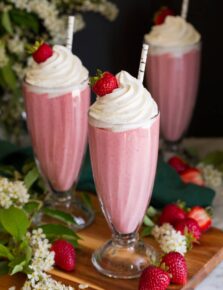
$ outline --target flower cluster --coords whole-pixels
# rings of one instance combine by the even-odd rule
[[[50,251],[51,245],[43,232],[42,229],[36,229],[31,232],[32,233],[28,232],[27,235],[33,254],[31,263],[29,267],[31,273],[27,275],[28,278],[24,285],[23,284],[22,290],[30,290],[34,289],[49,290],[74,290],[73,287],[68,286],[68,287],[58,282],[51,278],[52,277],[45,272],[53,268],[54,262],[54,257],[55,253],[52,251]]]
[[[83,14],[88,11],[96,12],[102,15],[110,21],[114,20],[119,12],[116,5],[107,0],[40,0],[7,0],[0,3],[0,17],[1,21],[0,26],[0,90],[1,94],[0,101],[0,120],[6,130],[12,135],[20,135],[19,126],[21,119],[21,114],[23,107],[21,93],[21,81],[24,76],[28,58],[25,49],[26,45],[34,42],[37,36],[53,44],[65,44],[67,21],[67,15],[75,14],[75,32],[83,29],[85,25]]]
[[[160,247],[164,253],[168,253],[174,251],[181,253],[183,256],[187,251],[187,241],[185,236],[180,233],[180,232],[175,230],[172,225],[168,223],[165,223],[161,226],[155,226],[152,231],[152,234],[157,241],[159,243]]]
[[[205,181],[205,185],[215,189],[216,188],[222,185],[222,183],[223,177],[222,172],[218,171],[220,170],[215,169],[213,165],[209,164],[207,165],[203,163],[199,163],[198,166],[198,167],[201,171]]]
[[[2,177],[0,177],[0,207],[7,208],[8,208],[13,205],[18,207],[22,207],[25,203],[27,203],[30,197],[24,184],[22,181],[10,181],[9,179]]]

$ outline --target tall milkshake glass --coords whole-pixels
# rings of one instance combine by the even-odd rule
[[[94,179],[101,207],[112,233],[112,239],[100,248],[95,251],[92,257],[92,261],[97,270],[107,276],[117,278],[134,278],[139,276],[142,270],[156,258],[156,253],[152,247],[138,240],[138,232],[151,197],[156,169],[159,138],[159,114],[156,104],[148,92],[139,81],[131,76],[126,72],[123,71],[116,76],[120,87],[103,97],[98,97],[96,102],[90,107],[89,116],[89,137],[90,153]]]
[[[163,150],[182,154],[184,149],[180,146],[183,137],[189,125],[196,101],[199,80],[201,48],[200,36],[192,26],[180,17],[168,16],[162,25],[153,26],[151,33],[145,36],[145,41],[150,44],[146,73],[146,82],[159,107],[161,114],[161,135],[164,140],[164,145]]]
[[[46,202],[50,206],[73,214],[75,224],[72,226],[76,229],[84,228],[92,222],[94,216],[93,212],[86,207],[74,196],[74,192],[77,182],[86,147],[88,123],[87,118],[90,101],[90,90],[88,84],[88,72],[82,65],[79,59],[63,46],[53,46],[54,53],[48,60],[43,63],[39,64],[34,63],[29,69],[23,87],[28,128],[32,143],[33,149],[38,167],[49,189],[50,195]]]

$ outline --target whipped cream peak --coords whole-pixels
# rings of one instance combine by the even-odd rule
[[[158,108],[155,102],[148,91],[144,88],[142,83],[137,79],[133,77],[125,71],[122,71],[116,75],[119,86],[118,88],[114,89],[112,93],[104,95],[102,98],[98,96],[94,104],[90,107],[89,114],[89,123],[93,126],[100,128],[105,128],[110,129],[113,131],[124,131],[137,128],[150,126],[152,120],[158,113]]]
[[[65,47],[60,45],[55,45],[53,48],[53,52],[52,56],[45,61],[41,63],[37,63],[32,59],[31,64],[27,69],[25,79],[27,83],[35,86],[39,86],[43,88],[56,88],[70,86],[74,85],[78,85],[87,80],[88,76],[88,70],[83,66],[81,61],[77,56],[73,55],[71,51]]]
[[[167,16],[163,24],[153,26],[150,32],[151,33],[146,34],[145,37],[145,41],[150,44],[158,46],[169,47],[173,47],[178,46],[182,47],[195,44],[199,42],[201,37],[198,31],[189,23],[185,21],[186,20],[179,16]]]

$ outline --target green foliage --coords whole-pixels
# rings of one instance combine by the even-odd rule
[[[24,183],[25,183],[27,189],[31,189],[30,188],[39,177],[39,172],[36,166],[34,166],[26,175],[24,179]]]
[[[83,202],[87,208],[92,209],[93,209],[93,205],[92,203],[91,196],[86,192],[80,192],[80,197]]]
[[[49,217],[56,218],[56,219],[68,224],[70,225],[74,224],[72,225],[76,224],[76,223],[72,215],[68,213],[58,210],[51,208],[45,207],[47,208],[43,208],[42,211],[45,215]]]
[[[16,9],[12,9],[10,12],[10,16],[13,22],[17,25],[24,29],[32,31],[36,34],[38,35],[40,26],[38,17],[34,14],[30,13],[28,13],[25,11]]]
[[[7,32],[11,35],[13,34],[13,29],[11,21],[9,15],[8,11],[3,11],[2,15],[1,16],[1,22],[3,27],[6,31]]]
[[[44,233],[49,240],[54,240],[58,238],[68,239],[70,240],[74,240],[76,241],[80,239],[80,238],[74,231],[67,227],[63,225],[57,224],[45,224],[39,227],[42,228],[42,229]]]
[[[11,65],[9,64],[7,64],[7,65],[1,68],[0,67],[0,71],[1,79],[5,86],[13,91],[16,91],[17,87],[17,82],[15,74],[12,69]]]
[[[223,151],[217,150],[218,151],[214,151],[207,154],[201,161],[202,163],[207,164],[213,165],[214,167],[223,173]]]
[[[0,222],[5,231],[12,235],[13,238],[17,241],[21,241],[24,237],[30,225],[30,222],[25,212],[21,209],[15,207],[11,207],[8,209],[0,209]]]

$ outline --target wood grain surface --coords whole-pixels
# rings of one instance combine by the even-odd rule
[[[93,224],[86,229],[79,232],[79,235],[83,238],[80,242],[80,247],[77,252],[77,265],[75,271],[70,273],[66,273],[55,269],[51,271],[52,276],[68,285],[74,286],[77,290],[80,283],[89,285],[88,290],[138,290],[138,279],[126,280],[108,278],[98,273],[92,265],[91,260],[92,252],[103,244],[107,240],[111,237],[111,233],[103,216],[98,206],[97,199],[93,197],[96,213],[96,218]],[[188,283],[182,287],[176,285],[172,285],[167,289],[172,289],[176,290],[180,289],[185,290],[191,290],[203,280],[223,259],[223,232],[215,228],[211,228],[207,233],[203,234],[199,245],[195,245],[185,256],[187,262],[189,273]],[[16,286],[16,290],[20,289],[24,281],[24,275],[17,275],[12,277],[6,276],[0,278],[0,290],[8,290],[9,287]],[[159,250],[157,243],[151,238],[144,238],[145,242],[151,244]]]

